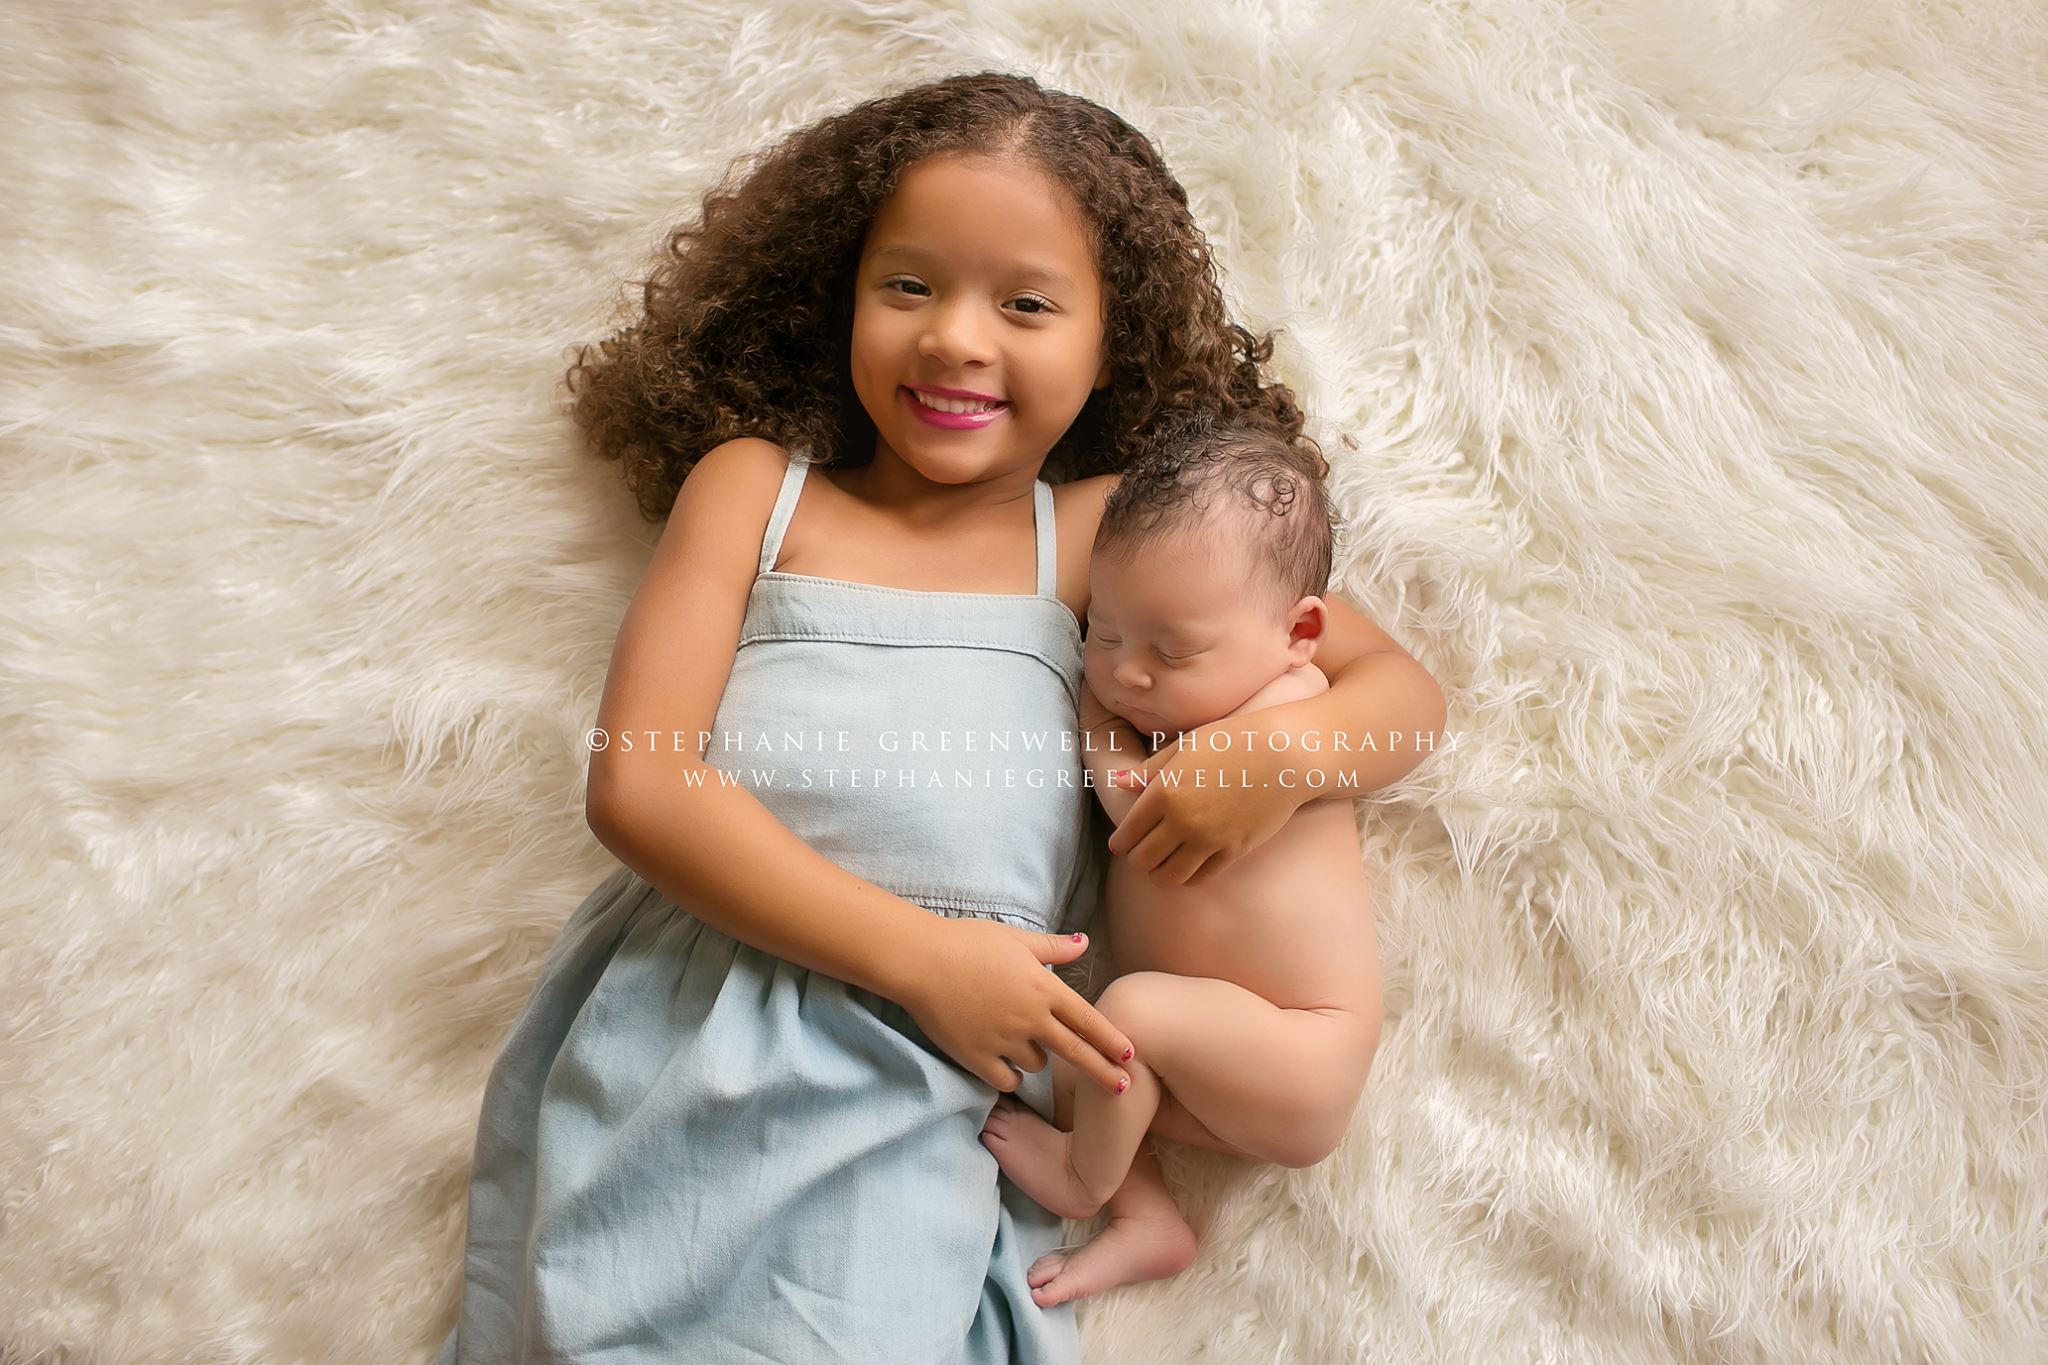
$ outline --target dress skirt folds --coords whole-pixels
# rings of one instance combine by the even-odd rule
[[[1039,1309],[1024,1278],[1033,1259],[1061,1244],[1062,1223],[1003,1178],[978,1134],[999,1093],[940,1051],[898,1003],[731,939],[620,867],[592,891],[564,927],[486,1083],[475,1145],[459,1321],[438,1354],[439,1365],[553,1365],[1079,1365],[1073,1303]],[[1033,485],[1039,587],[1032,595],[920,592],[777,572],[772,567],[809,466],[793,458],[770,523],[707,761],[833,862],[939,915],[986,917],[1028,929],[1066,933],[1091,913],[1103,856],[1086,836],[1090,793],[1073,728],[1082,641],[1073,615],[1053,592],[1054,526],[1049,486]],[[1050,1069],[1024,1073],[1019,1098],[1050,1118]]]

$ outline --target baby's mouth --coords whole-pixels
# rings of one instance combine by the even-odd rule
[[[1136,708],[1126,707],[1122,713],[1126,720],[1130,721],[1140,729],[1149,733],[1162,728],[1156,724],[1156,718],[1142,708]]]

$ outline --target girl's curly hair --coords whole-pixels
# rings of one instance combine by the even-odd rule
[[[853,390],[850,371],[853,283],[868,226],[907,168],[938,152],[1019,156],[1067,186],[1084,212],[1107,299],[1105,342],[1112,373],[1048,454],[1045,477],[1054,481],[1125,469],[1162,418],[1176,410],[1198,410],[1265,428],[1300,449],[1321,475],[1327,468],[1289,388],[1261,377],[1273,344],[1227,319],[1214,262],[1181,187],[1150,140],[1113,112],[1091,101],[1010,73],[989,71],[948,77],[864,102],[792,132],[763,151],[736,159],[703,201],[700,221],[673,227],[641,292],[639,314],[597,344],[578,346],[566,377],[575,417],[598,457],[619,460],[625,482],[649,521],[665,518],[689,469],[706,450],[743,435],[809,448],[834,468],[871,462],[877,432]]]

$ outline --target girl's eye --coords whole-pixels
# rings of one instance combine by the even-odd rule
[[[1042,315],[1053,311],[1053,306],[1049,301],[1033,295],[1023,295],[1012,301],[1018,303],[1030,303],[1038,306],[1024,311],[1026,315],[1035,316]],[[928,288],[920,282],[912,279],[894,279],[885,281],[879,286],[885,289],[900,285],[908,286],[919,290]],[[922,295],[909,295],[914,298]]]

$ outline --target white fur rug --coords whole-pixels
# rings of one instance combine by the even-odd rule
[[[1108,102],[1156,138],[1190,190],[1246,320],[1282,330],[1280,372],[1359,451],[1332,448],[1354,535],[1348,589],[1446,682],[1457,744],[1366,809],[1390,1013],[1374,1079],[1348,1145],[1311,1171],[1259,1170],[1173,1148],[1168,1169],[1205,1243],[1191,1271],[1083,1306],[1094,1362],[2011,1362],[2048,1357],[2047,785],[2048,17],[2036,2],[1468,5],[1129,3],[660,5],[615,1],[201,3],[10,6],[0,16],[0,677],[0,767],[11,802],[0,844],[0,1359],[28,1363],[424,1360],[453,1314],[467,1165],[484,1074],[560,923],[612,863],[581,823],[581,732],[593,717],[614,630],[655,536],[559,410],[564,346],[595,337],[623,282],[731,158],[795,123],[912,79],[1003,66]]]

